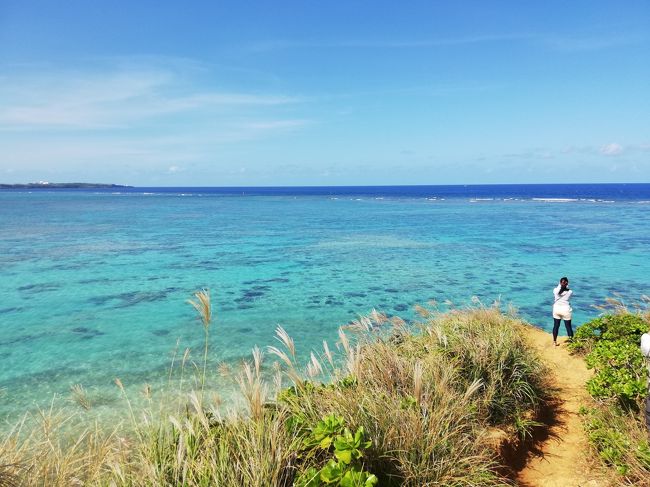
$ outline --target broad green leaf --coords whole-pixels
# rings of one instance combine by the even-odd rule
[[[374,474],[370,474],[366,480],[365,482],[365,486],[363,487],[370,487],[374,486],[378,484],[378,479]]]
[[[346,464],[350,464],[352,460],[352,451],[350,450],[336,450],[334,453],[337,459],[338,459]]]
[[[325,467],[321,470],[320,477],[321,480],[327,483],[332,483],[337,481],[341,479],[342,473],[342,469],[340,465],[336,462],[334,460],[330,460]]]

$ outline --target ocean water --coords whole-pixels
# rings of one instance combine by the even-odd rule
[[[121,190],[0,191],[0,418],[12,418],[22,411],[47,404],[54,394],[67,399],[72,384],[83,384],[98,410],[110,411],[121,401],[112,380],[117,377],[134,390],[146,383],[157,384],[166,378],[174,350],[194,349],[200,360],[204,332],[187,300],[196,289],[211,289],[215,318],[211,331],[210,370],[223,361],[234,365],[249,356],[252,347],[274,344],[274,329],[279,323],[293,336],[302,357],[325,340],[334,343],[338,327],[373,309],[413,320],[413,306],[434,300],[466,305],[475,295],[487,304],[497,299],[517,307],[522,317],[545,329],[551,328],[552,289],[563,274],[571,279],[575,325],[598,315],[593,306],[617,292],[630,302],[650,292],[649,185],[555,185],[320,188],[133,188]],[[226,396],[233,394],[233,384],[216,384]]]

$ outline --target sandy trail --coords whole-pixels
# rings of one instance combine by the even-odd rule
[[[581,405],[589,404],[590,400],[585,389],[585,382],[593,375],[586,367],[582,359],[570,355],[566,348],[564,338],[557,340],[562,344],[557,347],[553,345],[551,334],[530,326],[528,333],[528,340],[552,370],[554,384],[559,390],[559,402],[551,407],[543,415],[547,426],[541,433],[540,440],[529,453],[518,475],[517,481],[521,486],[568,487],[604,486],[609,484],[585,460],[589,449],[578,412]]]

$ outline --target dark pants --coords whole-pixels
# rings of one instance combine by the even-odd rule
[[[558,334],[561,321],[561,319],[558,319],[554,318],[553,336],[553,340],[556,341],[557,339]],[[573,337],[572,322],[571,320],[564,320],[565,326],[566,327],[567,335],[571,338]]]
[[[650,435],[650,395],[646,398],[645,413],[645,417],[646,425],[649,433]]]

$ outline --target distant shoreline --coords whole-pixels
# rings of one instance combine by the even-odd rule
[[[551,202],[570,202],[575,201],[601,203],[610,203],[622,201],[637,201],[650,205],[650,183],[609,183],[563,184],[447,185],[391,186],[303,186],[197,187],[146,187],[126,185],[82,183],[48,183],[44,181],[25,184],[0,184],[0,191],[7,192],[15,191],[20,192],[88,192],[160,195],[170,194],[188,196],[199,194],[203,196],[209,195],[228,196],[280,196],[297,197],[308,196],[337,198],[413,198],[440,201],[450,199],[471,199],[477,201],[513,201],[523,200]]]
[[[31,189],[38,188],[46,189],[57,188],[73,189],[94,188],[128,188],[146,190],[152,189],[161,190],[208,190],[241,191],[259,190],[263,191],[282,190],[293,191],[318,190],[348,190],[361,189],[365,190],[428,189],[451,188],[483,188],[487,189],[496,188],[549,188],[596,187],[639,187],[650,186],[650,181],[646,182],[619,182],[577,183],[499,183],[469,184],[427,184],[367,185],[264,185],[242,186],[237,185],[231,186],[142,186],[96,183],[57,183],[43,182],[8,184],[0,182],[0,189],[22,189],[27,188]]]
[[[59,183],[39,182],[37,183],[11,184],[0,184],[0,189],[90,189],[123,188],[131,188],[134,186],[112,184],[92,183]]]

